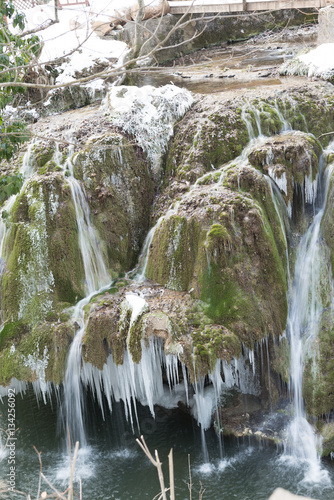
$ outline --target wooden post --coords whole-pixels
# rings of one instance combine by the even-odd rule
[[[247,10],[247,0],[242,0],[242,7],[244,12],[248,11]]]

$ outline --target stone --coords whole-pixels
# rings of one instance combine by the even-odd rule
[[[330,5],[330,6],[323,8],[319,10],[318,22],[319,26],[318,35],[318,44],[329,43],[334,43],[334,6]]]
[[[102,38],[110,34],[113,29],[114,28],[110,25],[110,21],[105,22],[101,21],[92,21],[91,24],[92,29],[98,36]]]
[[[157,38],[150,35],[158,30],[158,41],[164,40],[167,36],[166,49],[155,52],[155,57],[159,63],[170,61],[204,47],[208,47],[228,41],[238,41],[262,32],[268,29],[272,29],[280,25],[284,26],[288,21],[290,25],[298,25],[310,22],[312,16],[317,19],[317,13],[303,13],[293,9],[286,9],[278,11],[272,11],[268,13],[259,13],[256,17],[246,14],[219,17],[215,17],[208,23],[202,14],[185,15],[178,29],[174,30],[176,23],[180,22],[181,15],[171,15],[146,20],[141,25],[137,25],[140,45],[145,44],[139,56],[146,56],[156,46]],[[130,43],[134,40],[135,23],[127,23],[125,29],[117,35],[119,40]]]
[[[281,488],[277,488],[270,497],[269,500],[296,500],[301,499],[308,500],[312,500],[312,499],[308,497],[304,497],[290,493],[290,492]]]

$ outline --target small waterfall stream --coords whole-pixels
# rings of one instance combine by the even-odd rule
[[[75,209],[78,231],[79,245],[84,265],[86,297],[75,306],[72,316],[73,323],[79,326],[70,348],[67,361],[64,385],[64,395],[63,410],[65,414],[66,427],[69,431],[73,442],[79,441],[82,448],[86,445],[86,439],[84,423],[84,414],[85,404],[83,400],[83,394],[81,378],[82,360],[81,354],[82,340],[85,331],[84,308],[95,294],[106,290],[110,285],[111,279],[105,264],[98,236],[90,221],[90,211],[84,188],[74,176],[71,158],[74,150],[70,149],[69,154],[64,166],[64,172],[67,168],[71,174],[66,179],[70,186]],[[60,154],[57,162],[61,165]]]
[[[291,351],[290,368],[290,390],[293,396],[293,406],[294,412],[293,419],[288,428],[285,449],[285,454],[300,460],[305,460],[309,466],[305,474],[304,480],[311,482],[328,481],[327,474],[321,469],[320,460],[321,442],[315,434],[314,430],[307,420],[304,406],[302,390],[303,384],[304,352],[308,346],[318,335],[323,308],[322,300],[319,291],[321,264],[320,240],[321,236],[320,227],[325,208],[330,175],[322,172],[322,160],[321,158],[318,176],[318,193],[313,205],[315,215],[311,224],[301,239],[297,249],[294,277],[290,293],[287,327],[287,334],[290,340]]]

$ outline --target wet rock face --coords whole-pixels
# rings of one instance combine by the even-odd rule
[[[118,282],[107,294],[94,298],[87,308],[87,328],[83,343],[83,359],[102,370],[110,353],[117,364],[121,364],[127,348],[137,363],[141,356],[141,340],[156,336],[162,338],[165,351],[178,354],[194,379],[196,371],[204,376],[214,368],[217,358],[229,361],[242,353],[242,343],[251,348],[268,335],[279,336],[285,330],[287,311],[286,241],[272,195],[268,176],[277,184],[287,205],[296,203],[293,196],[295,183],[303,187],[305,197],[313,195],[320,153],[319,143],[302,132],[279,135],[282,125],[278,113],[287,103],[284,95],[275,110],[264,102],[260,116],[263,134],[276,133],[275,137],[264,139],[244,157],[236,159],[251,135],[243,116],[243,100],[238,104],[206,97],[195,105],[178,126],[166,157],[165,180],[155,201],[155,213],[164,216],[152,239],[146,275],[151,281],[147,287]],[[10,231],[6,246],[8,256],[2,291],[5,313],[11,320],[2,349],[7,383],[12,375],[29,380],[29,367],[19,362],[20,355],[50,359],[46,375],[49,379],[61,381],[64,356],[75,330],[65,309],[83,296],[83,266],[79,250],[75,211],[66,177],[53,157],[54,148],[35,149],[34,164],[36,175],[18,198],[9,221]],[[154,193],[150,170],[142,152],[128,139],[110,130],[105,123],[86,119],[85,125],[77,127],[75,138],[79,143],[72,160],[75,175],[85,186],[93,223],[105,249],[111,274],[115,278],[135,265],[148,228]],[[38,275],[27,263],[35,261],[29,236],[36,229],[41,247],[40,283],[45,283],[44,292],[28,298],[18,277]],[[287,346],[272,351],[271,371],[288,383]],[[126,293],[144,294],[148,308],[131,324],[131,312],[126,305]],[[324,221],[324,236],[331,249],[331,192]],[[178,201],[174,214],[166,216],[168,207]],[[22,296],[29,300],[18,317]],[[92,137],[92,123],[96,123],[100,133]],[[329,334],[324,345],[329,353],[332,340]],[[324,108],[319,105],[317,113],[321,119]],[[286,107],[286,115],[298,112]],[[62,163],[68,155],[63,147]],[[300,109],[302,92],[298,93]],[[28,335],[34,341],[27,345]],[[331,369],[325,363],[324,373]],[[271,387],[268,379],[263,385]]]
[[[213,104],[208,98],[196,103],[196,104],[177,127],[174,139],[169,150],[166,162],[166,178],[172,177],[193,183],[203,174],[218,167],[241,154],[249,139],[246,125],[241,116],[241,109],[231,102],[221,104]]]
[[[58,383],[62,380],[67,350],[76,329],[69,321],[70,315],[66,311],[68,307],[78,302],[84,295],[84,270],[78,239],[78,229],[75,208],[68,180],[68,151],[64,148],[62,153],[56,149],[53,143],[33,145],[30,157],[31,168],[34,173],[24,186],[6,220],[7,235],[4,250],[6,262],[1,281],[1,306],[6,325],[1,338],[3,342],[0,362],[3,369],[0,383],[8,383],[12,377],[31,381],[35,377],[39,359],[45,359],[45,377]],[[75,174],[82,182],[88,197],[92,218],[101,239],[101,245],[106,245],[110,273],[114,276],[133,268],[149,224],[150,208],[153,197],[153,186],[147,166],[143,159],[137,158],[134,148],[126,139],[116,134],[96,138],[75,156]],[[22,355],[30,360],[25,363]]]
[[[90,206],[93,224],[97,229],[101,238],[107,250],[109,266],[114,275],[132,268],[135,264],[145,236],[148,230],[151,206],[153,201],[154,187],[147,163],[136,152],[131,143],[119,134],[110,134],[97,135],[88,141],[85,148],[73,156],[75,176],[84,183]]]
[[[297,183],[303,192],[305,201],[311,204],[315,198],[317,187],[316,183],[313,184],[319,169],[319,160],[321,153],[321,146],[317,140],[302,132],[292,132],[264,139],[264,143],[251,151],[248,156],[249,161],[252,165],[271,177],[280,189],[285,200],[288,205],[292,206],[295,187]]]
[[[142,341],[148,342],[151,337],[159,337],[163,342],[165,354],[177,354],[180,360],[187,368],[192,382],[199,374],[203,376],[214,369],[217,358],[224,359],[230,363],[232,356],[239,357],[241,353],[241,341],[230,331],[226,327],[215,324],[206,314],[204,305],[193,297],[189,293],[172,291],[150,282],[145,285],[137,286],[118,281],[113,289],[101,296],[96,297],[87,308],[87,328],[83,340],[83,360],[101,369],[111,353],[116,364],[123,364],[124,350],[128,349],[133,359],[137,363],[141,360],[142,350]],[[129,302],[133,296],[138,300],[144,300],[145,304],[139,315],[134,320]]]

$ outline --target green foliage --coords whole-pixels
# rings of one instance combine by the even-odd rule
[[[14,175],[6,176],[0,179],[0,205],[8,198],[12,195],[19,193],[20,190],[23,184],[23,178],[21,174],[16,174]],[[2,215],[4,219],[9,215],[6,211]]]
[[[23,82],[29,68],[31,60],[38,55],[40,48],[39,38],[35,35],[24,37],[12,33],[8,27],[7,21],[11,22],[14,28],[19,27],[22,31],[25,26],[25,18],[23,13],[18,13],[11,1],[0,0],[0,84],[1,88],[0,95],[0,160],[4,159],[9,160],[17,149],[19,143],[28,138],[24,131],[25,127],[22,123],[16,122],[9,123],[4,113],[6,106],[12,103],[16,95],[25,91],[24,85],[18,87],[16,82]],[[12,81],[16,85],[9,85]]]

